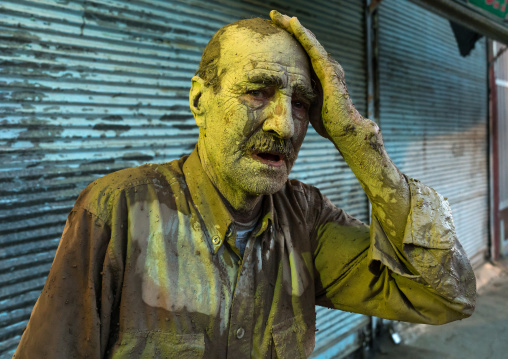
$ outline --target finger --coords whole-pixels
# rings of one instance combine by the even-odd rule
[[[322,45],[319,42],[313,33],[302,25],[296,17],[292,17],[290,22],[294,35],[306,51],[310,58],[314,69],[320,80],[334,73],[339,79],[344,80],[344,72],[339,63],[335,61]]]
[[[290,17],[286,15],[282,14],[275,10],[270,11],[270,16],[273,22],[278,26],[282,28],[292,34],[293,34],[293,32],[290,23]]]
[[[294,17],[290,19],[290,24],[294,34],[297,39],[304,48],[308,54],[311,59],[317,61],[321,61],[326,59],[328,55],[326,51],[322,45],[318,42],[316,38],[309,30],[302,26],[298,19]]]

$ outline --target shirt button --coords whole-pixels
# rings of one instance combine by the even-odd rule
[[[220,243],[220,239],[219,236],[213,236],[212,238],[212,242],[214,245],[218,245]]]
[[[243,338],[244,334],[245,334],[245,330],[244,329],[240,327],[241,328],[237,329],[236,333],[236,337],[239,339]]]
[[[229,237],[231,236],[233,232],[232,227],[232,225],[230,225],[227,230],[226,232],[226,236]]]

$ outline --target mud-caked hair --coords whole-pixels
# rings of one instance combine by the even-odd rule
[[[219,75],[218,71],[218,65],[221,54],[221,41],[224,34],[228,31],[233,31],[242,28],[246,28],[254,32],[259,34],[263,37],[271,35],[285,31],[278,27],[269,20],[260,18],[254,18],[241,20],[228,24],[218,30],[211,39],[204,49],[198,70],[196,72],[205,82],[206,86],[212,86],[214,93],[218,93],[221,87],[221,80],[227,71],[225,67]]]

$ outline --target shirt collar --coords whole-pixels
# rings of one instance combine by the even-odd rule
[[[207,229],[209,235],[208,240],[215,254],[223,244],[233,233],[233,227],[234,219],[223,202],[217,190],[202,167],[198,152],[197,145],[194,150],[184,163],[183,167],[183,171],[188,188],[193,202],[197,210],[201,216]],[[267,195],[264,199],[262,208],[260,226],[255,229],[256,236],[261,235],[267,228],[271,227],[273,220],[273,202],[272,195]]]
[[[273,215],[274,211],[273,204],[273,195],[266,195],[263,200],[263,203],[261,213],[261,220],[259,226],[254,229],[255,236],[258,237],[268,229],[271,229],[273,225]]]

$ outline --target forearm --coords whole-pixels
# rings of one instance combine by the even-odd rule
[[[393,163],[385,150],[380,130],[376,123],[362,117],[354,107],[350,100],[344,85],[344,96],[338,96],[335,105],[341,112],[335,122],[323,123],[330,138],[342,155],[362,186],[372,205],[373,214],[378,218],[388,236],[393,240],[402,239],[410,207],[410,199],[409,188],[404,176]],[[325,107],[323,111],[328,111]],[[398,241],[397,246],[401,245]]]
[[[316,271],[316,292],[317,304],[392,319],[433,324],[439,324],[467,317],[473,312],[475,301],[475,278],[465,252],[456,238],[450,208],[446,201],[433,190],[417,181],[409,180],[412,206],[407,221],[405,234],[400,249],[393,245],[393,240],[388,238],[377,217],[373,217],[370,227],[343,215],[340,209],[335,209],[327,199],[324,203],[317,222],[316,245],[314,260]]]

